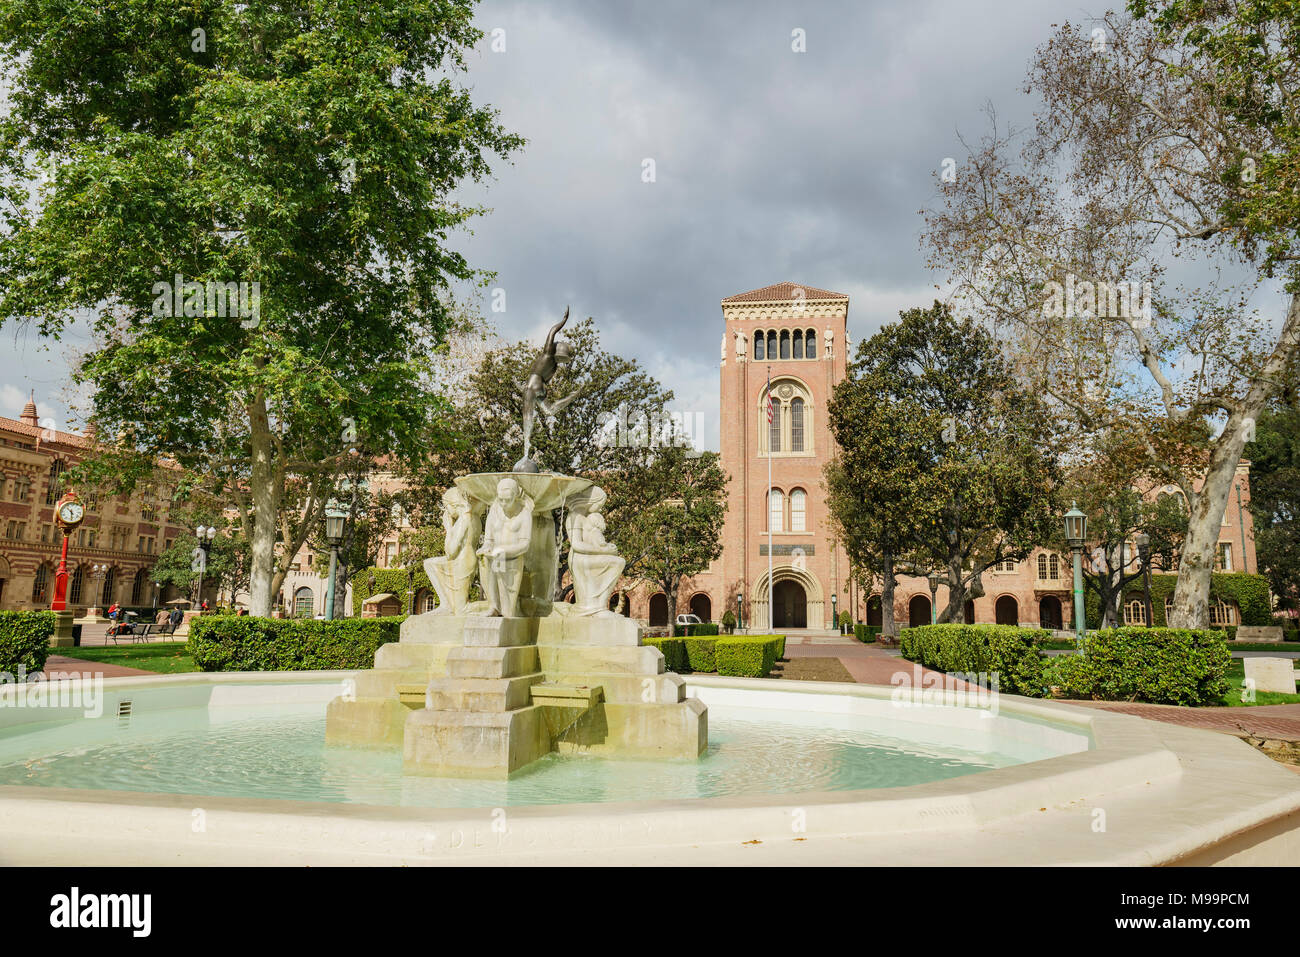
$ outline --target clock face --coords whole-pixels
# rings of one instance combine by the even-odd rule
[[[67,502],[59,510],[59,516],[66,524],[76,524],[82,520],[84,513],[83,507],[78,503],[74,502]]]

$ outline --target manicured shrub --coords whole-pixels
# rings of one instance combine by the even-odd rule
[[[727,633],[731,633],[735,628],[737,621],[735,614],[728,608],[721,617],[720,622]]]
[[[902,657],[942,672],[998,674],[999,690],[1006,693],[1033,696],[1041,695],[1043,660],[1037,646],[1051,639],[1050,632],[1006,625],[936,624],[903,629],[900,638]]]
[[[735,636],[719,638],[716,645],[717,674],[726,676],[766,677],[783,654],[784,636],[765,635],[761,636]]]
[[[29,674],[41,671],[50,652],[50,640],[54,634],[56,623],[55,612],[43,610],[39,611],[0,611],[0,670],[16,677],[20,666]]]
[[[719,634],[719,625],[716,623],[700,623],[702,624],[682,625],[673,625],[673,637],[692,636],[707,636]]]
[[[1225,675],[1232,658],[1221,631],[1138,627],[1125,627],[1088,633],[1082,652],[1046,671],[1043,681],[1059,685],[1066,697],[1132,701],[1189,706],[1218,705],[1229,689]]]
[[[192,621],[187,649],[201,671],[281,671],[373,668],[375,653],[382,644],[398,640],[402,616],[383,618],[349,618],[330,621],[309,619],[279,619],[244,616],[203,616]]]
[[[685,638],[656,637],[648,635],[642,638],[642,645],[658,648],[665,657],[665,670],[677,673],[685,673],[689,671],[689,666],[685,646]]]
[[[854,634],[857,640],[866,643],[875,642],[881,632],[881,626],[875,626],[859,623],[854,625]]]

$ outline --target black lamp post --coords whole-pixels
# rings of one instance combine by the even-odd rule
[[[1072,509],[1064,515],[1064,528],[1066,541],[1073,553],[1073,581],[1076,639],[1082,643],[1086,628],[1082,572],[1082,551],[1086,539],[1087,521],[1086,515],[1078,509],[1076,503],[1072,503]]]
[[[927,577],[931,594],[932,624],[937,624],[937,590],[943,579],[942,575],[937,571],[931,571]]]
[[[743,593],[737,595],[737,631],[743,631],[744,627],[744,621],[743,604],[744,602]]]
[[[1139,532],[1134,538],[1138,551],[1143,572],[1145,608],[1146,619],[1145,624],[1149,627],[1154,627],[1154,621],[1150,582],[1150,536],[1144,532]]]
[[[324,520],[326,537],[330,545],[330,562],[327,595],[326,620],[333,620],[335,612],[335,598],[338,551],[342,541],[344,524],[348,514],[347,506],[341,506],[333,501],[326,505]]]
[[[198,563],[198,575],[197,606],[201,611],[203,599],[202,594],[203,578],[212,544],[216,534],[216,530],[213,526],[201,526],[196,529],[196,539],[201,553],[201,557]]]
[[[153,600],[153,616],[156,620],[157,616],[156,615],[160,590],[162,586],[160,582],[157,581],[153,582],[154,587]]]
[[[840,624],[837,612],[837,603],[838,597],[836,593],[833,593],[831,598],[832,608],[832,614],[833,624],[838,630],[840,634],[843,634],[843,628]]]

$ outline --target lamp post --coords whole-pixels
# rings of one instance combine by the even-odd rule
[[[335,593],[338,550],[342,542],[344,525],[350,510],[345,506],[341,506],[336,502],[332,501],[326,504],[324,521],[326,537],[330,545],[330,561],[326,608],[326,620],[333,620],[335,612]]]
[[[937,624],[937,590],[943,579],[940,573],[936,570],[929,573],[927,577],[931,594],[932,624]]]
[[[837,611],[837,601],[838,597],[836,593],[833,593],[831,598],[832,608],[832,618],[834,627],[838,630],[840,634],[843,634],[843,629],[839,621]]]
[[[1154,627],[1153,609],[1150,585],[1150,536],[1144,532],[1139,532],[1134,538],[1138,551],[1143,573],[1144,585],[1145,615],[1147,627]]]
[[[110,566],[105,563],[98,563],[91,566],[92,575],[99,583],[95,593],[95,599],[87,613],[87,617],[97,619],[101,616],[99,606],[102,602],[102,597],[103,579],[105,578]]]
[[[156,621],[157,615],[158,602],[160,590],[162,586],[161,582],[155,581],[153,583],[154,588],[153,597],[153,617]]]
[[[1077,504],[1072,502],[1072,509],[1064,515],[1064,528],[1066,541],[1073,553],[1073,583],[1076,639],[1082,645],[1086,627],[1085,620],[1082,569],[1082,553],[1087,531],[1087,516],[1077,508]]]
[[[200,526],[196,530],[197,547],[200,553],[195,556],[198,575],[197,604],[200,610],[202,606],[202,593],[203,577],[206,567],[211,546],[216,534],[216,529],[211,526]]]
[[[743,631],[744,627],[744,621],[743,604],[744,602],[743,593],[739,593],[737,596],[737,631]]]

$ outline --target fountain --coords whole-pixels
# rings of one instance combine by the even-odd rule
[[[550,331],[525,388],[525,455],[512,472],[460,476],[443,497],[446,553],[424,564],[440,600],[436,610],[406,619],[398,640],[377,650],[374,668],[358,676],[354,692],[333,699],[327,709],[326,743],[359,747],[402,747],[406,773],[462,777],[506,777],[550,753],[588,752],[608,757],[696,759],[707,747],[707,710],[698,699],[687,699],[682,677],[666,671],[660,650],[642,645],[639,625],[607,608],[625,562],[604,538],[603,491],[587,479],[540,471],[529,457],[533,405],[555,415],[574,397],[546,405],[546,384],[570,350],[554,340],[566,317]],[[558,570],[557,511],[568,533],[575,602],[554,602]],[[469,600],[476,575],[485,599]]]

